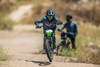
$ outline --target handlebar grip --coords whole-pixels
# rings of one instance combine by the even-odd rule
[[[35,28],[42,28],[40,27],[36,26],[38,27]]]
[[[44,26],[36,26],[36,28],[42,28]]]

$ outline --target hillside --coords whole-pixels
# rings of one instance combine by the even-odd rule
[[[5,33],[3,34],[7,34],[5,31],[7,29],[9,34],[9,29],[11,34],[13,32],[14,34],[15,36],[15,43],[16,41],[17,35],[15,35],[17,32],[19,34],[20,33],[24,31],[25,35],[29,35],[27,33],[27,32],[31,33],[29,36],[32,34],[40,34],[42,30],[36,30],[34,25],[33,25],[35,21],[40,19],[44,16],[47,9],[50,8],[54,9],[55,12],[57,17],[64,22],[65,22],[65,18],[67,14],[71,14],[74,18],[72,19],[78,23],[78,35],[76,39],[77,49],[76,51],[75,51],[68,49],[69,50],[65,49],[60,55],[60,56],[69,57],[74,57],[82,60],[79,61],[86,63],[96,64],[100,64],[100,30],[100,18],[99,20],[100,14],[100,0],[0,0],[0,30],[3,30]],[[57,45],[60,40],[60,34],[61,33],[57,32]],[[5,35],[3,38],[1,35],[1,40],[4,39],[5,41]],[[10,38],[9,35],[7,35],[8,39]],[[25,36],[23,35],[23,33],[21,37]],[[5,44],[6,42],[4,41],[3,43]],[[13,48],[10,45],[11,49]],[[18,32],[18,30],[20,30],[20,32]],[[16,33],[14,33],[14,31],[16,31]],[[14,35],[10,35],[11,37]],[[19,44],[19,40],[17,39],[18,41]],[[38,36],[37,39],[39,39]],[[29,39],[28,42],[30,42]],[[16,45],[17,46],[19,47],[20,46]],[[25,46],[24,50],[26,48]],[[59,25],[58,28],[60,27]],[[21,28],[23,29],[19,29],[20,28]],[[8,45],[7,47],[9,47]],[[19,51],[21,51],[20,49]],[[17,31],[16,30],[17,28]],[[2,33],[1,31],[0,32]],[[22,39],[23,41],[23,38]]]

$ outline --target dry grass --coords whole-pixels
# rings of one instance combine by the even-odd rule
[[[7,50],[4,50],[2,46],[0,44],[0,61],[5,61],[10,59],[10,57],[11,56],[7,55]]]
[[[0,23],[0,29],[3,30],[12,30],[13,26],[14,26],[14,22],[13,21],[9,19],[4,19],[6,20],[1,20]]]
[[[87,46],[79,47],[78,50],[80,53],[79,57],[78,55],[77,57],[82,61],[86,63],[99,64],[100,64],[100,48],[98,46],[94,45],[90,46]]]
[[[94,44],[94,47],[99,45],[100,43],[99,39],[100,41],[100,35],[99,37],[100,33],[100,28],[93,25],[89,23],[84,24],[83,22],[81,25],[81,22],[78,26],[79,33],[78,34],[78,35],[76,39],[77,50],[69,49],[63,49],[63,51],[58,53],[62,56],[75,57],[76,57],[82,62],[88,63],[99,64],[100,64],[100,62],[99,57],[100,59],[99,55],[100,56],[98,51],[98,53],[92,52],[93,51],[89,49],[91,48],[87,45]],[[57,37],[58,40],[57,40],[59,43],[59,40]],[[99,50],[100,52],[100,47]]]

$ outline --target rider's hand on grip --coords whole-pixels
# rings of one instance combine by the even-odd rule
[[[41,28],[41,26],[36,26],[36,28]]]
[[[75,34],[74,33],[70,33],[71,36],[74,37],[75,37]]]
[[[70,33],[70,35],[74,36],[74,33]]]

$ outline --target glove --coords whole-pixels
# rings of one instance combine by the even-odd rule
[[[36,28],[41,28],[41,26],[36,26]]]
[[[73,33],[68,33],[73,37],[75,37],[75,34]]]
[[[74,35],[74,33],[69,33],[70,35]]]
[[[57,23],[57,25],[61,25],[63,23],[61,22],[62,23]]]

